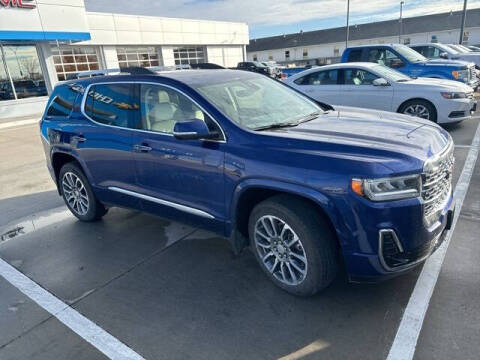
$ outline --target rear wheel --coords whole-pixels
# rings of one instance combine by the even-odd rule
[[[98,220],[104,215],[106,214],[107,210],[96,198],[86,177],[81,169],[74,163],[66,163],[61,169],[59,175],[59,184],[61,188],[62,195],[67,206],[72,213],[74,215],[79,219],[86,222]]]
[[[267,275],[276,285],[293,294],[305,296],[314,294],[329,285],[336,275],[338,267],[338,258],[335,237],[327,223],[310,204],[291,196],[279,195],[261,202],[252,211],[249,221],[249,231],[251,247],[259,264]]]
[[[435,107],[430,103],[426,101],[418,99],[419,100],[411,100],[407,102],[400,107],[399,112],[408,115],[418,117],[436,122],[437,118]]]

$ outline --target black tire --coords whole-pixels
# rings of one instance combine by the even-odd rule
[[[407,109],[418,105],[423,107],[428,110],[429,115],[428,120],[429,120],[433,122],[437,122],[437,113],[435,107],[429,102],[424,100],[418,99],[414,99],[408,101],[401,105],[398,111],[398,112],[406,115],[410,115],[415,116],[410,113],[407,112]]]
[[[80,220],[86,222],[90,222],[99,220],[107,213],[107,209],[96,198],[87,179],[82,170],[76,163],[70,162],[63,166],[60,171],[58,181],[62,196],[67,206],[74,216],[75,216]],[[79,179],[75,183],[83,185],[81,192],[75,189],[78,196],[87,197],[87,206],[83,205],[77,205],[77,209],[72,203],[72,200],[68,201],[67,197],[68,195],[67,191],[69,191],[68,184],[64,186],[64,181],[67,183],[73,179],[75,175]]]
[[[264,201],[255,206],[250,215],[249,224],[250,247],[261,267],[270,279],[279,287],[292,294],[302,296],[310,296],[320,291],[329,285],[336,276],[339,266],[337,244],[336,237],[327,222],[312,205],[305,201],[289,195],[278,195]],[[280,219],[286,223],[300,239],[301,247],[306,258],[306,263],[304,269],[306,273],[298,284],[288,284],[280,280],[276,276],[286,277],[280,270],[275,272],[275,264],[273,274],[262,260],[263,251],[273,252],[272,247],[268,250],[262,250],[262,247],[257,245],[257,241],[255,237],[256,226],[263,227],[260,220],[270,216],[277,220]],[[283,260],[289,262],[293,259],[291,247],[289,250],[288,260]],[[271,262],[279,260],[276,254]],[[286,263],[280,265],[286,268]],[[270,240],[270,244],[275,242]]]

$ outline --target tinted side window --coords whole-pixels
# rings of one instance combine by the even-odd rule
[[[440,56],[441,51],[437,48],[432,46],[430,46],[427,48],[428,50],[426,54],[421,54],[428,58],[439,58]]]
[[[377,76],[364,70],[358,69],[345,69],[344,72],[344,76],[345,84],[348,85],[372,85],[373,81],[379,77]]]
[[[65,117],[69,116],[73,108],[77,95],[84,89],[74,84],[70,84],[66,85],[62,85],[56,88],[53,93],[51,99],[47,112],[47,116],[61,116]]]
[[[350,51],[348,59],[348,62],[357,62],[361,61],[362,53],[362,49],[355,49]]]
[[[303,85],[336,85],[338,78],[338,70],[334,69],[335,70],[320,71],[309,74],[305,76],[294,81],[296,84]]]
[[[418,52],[423,55],[423,56],[428,57],[427,55],[428,55],[425,50],[426,50],[426,47],[424,46],[411,46],[412,49]]]
[[[217,125],[193,102],[188,98],[179,92],[169,88],[157,85],[140,84],[141,129],[162,133],[173,134],[173,130],[176,123],[196,119],[205,121],[210,130],[221,132]]]
[[[403,61],[393,52],[387,49],[371,49],[368,53],[368,62],[373,62],[393,68],[397,68],[404,65]]]
[[[95,121],[105,124],[115,126],[129,128],[137,128],[136,124],[138,117],[139,106],[136,99],[135,92],[135,84],[100,84],[90,87],[85,105],[85,111],[87,115]]]

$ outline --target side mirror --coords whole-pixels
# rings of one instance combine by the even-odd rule
[[[173,133],[174,137],[180,140],[189,140],[208,139],[212,139],[218,136],[218,132],[210,132],[207,125],[203,120],[197,119],[192,119],[182,122],[178,122],[175,124]]]
[[[448,54],[445,52],[443,52],[439,54],[440,58],[444,59],[448,59]]]
[[[372,84],[375,86],[389,86],[389,84],[387,80],[383,78],[378,78],[374,80],[373,80]]]

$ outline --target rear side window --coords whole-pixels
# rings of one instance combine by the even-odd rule
[[[362,53],[362,49],[353,49],[352,51],[351,49],[348,58],[348,62],[357,62],[361,61]]]
[[[136,87],[134,84],[101,84],[90,87],[88,92],[84,111],[90,118],[97,122],[108,125],[127,128],[136,128],[138,119],[139,107],[136,97],[135,91]]]
[[[70,84],[66,85],[62,85],[57,87],[52,94],[50,103],[47,112],[46,116],[61,116],[65,117],[69,116],[73,109],[77,96],[82,88],[74,84]]]
[[[338,77],[338,70],[334,69],[335,70],[320,71],[312,73],[305,76],[294,81],[297,85],[337,85]]]

